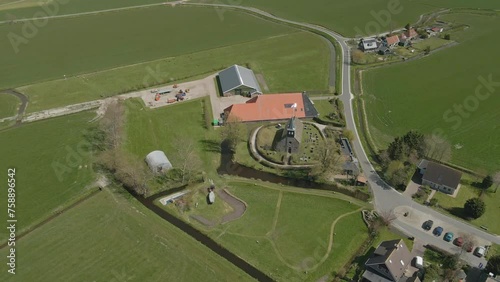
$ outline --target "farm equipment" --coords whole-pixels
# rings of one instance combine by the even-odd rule
[[[167,103],[173,103],[177,101],[177,99],[169,99],[168,98]]]
[[[160,99],[160,94],[157,93],[155,96],[155,101],[159,101]]]

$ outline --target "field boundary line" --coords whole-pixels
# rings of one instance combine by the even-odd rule
[[[101,190],[97,189],[96,189],[89,194],[77,200],[68,206],[59,211],[57,211],[52,215],[40,222],[31,227],[28,227],[19,234],[17,235],[16,240],[17,241],[21,239],[23,237],[38,229],[56,218],[68,211],[79,205],[89,199],[98,194]],[[8,242],[7,240],[6,242],[0,245],[0,250],[7,246]]]
[[[140,5],[125,7],[116,8],[101,10],[85,12],[69,14],[40,17],[26,18],[18,19],[14,20],[0,21],[0,25],[10,23],[20,23],[37,20],[43,20],[47,19],[64,18],[76,17],[88,15],[93,15],[101,13],[114,12],[119,11],[136,9],[152,7],[159,6],[171,5],[176,2],[166,2],[167,4],[163,3],[156,3],[152,4]]]

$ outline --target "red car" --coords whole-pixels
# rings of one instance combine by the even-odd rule
[[[464,242],[463,243],[463,238],[461,237],[459,237],[455,239],[454,242],[455,245],[460,247],[462,246]]]

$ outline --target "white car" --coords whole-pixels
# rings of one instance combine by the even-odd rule
[[[474,252],[474,256],[475,255],[478,257],[483,257],[485,254],[485,248],[480,246],[476,248]]]

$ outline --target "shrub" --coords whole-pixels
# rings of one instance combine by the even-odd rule
[[[474,219],[476,219],[480,217],[484,214],[486,207],[484,201],[479,198],[472,198],[468,200],[467,200],[465,204],[464,205],[464,209],[465,215]]]

